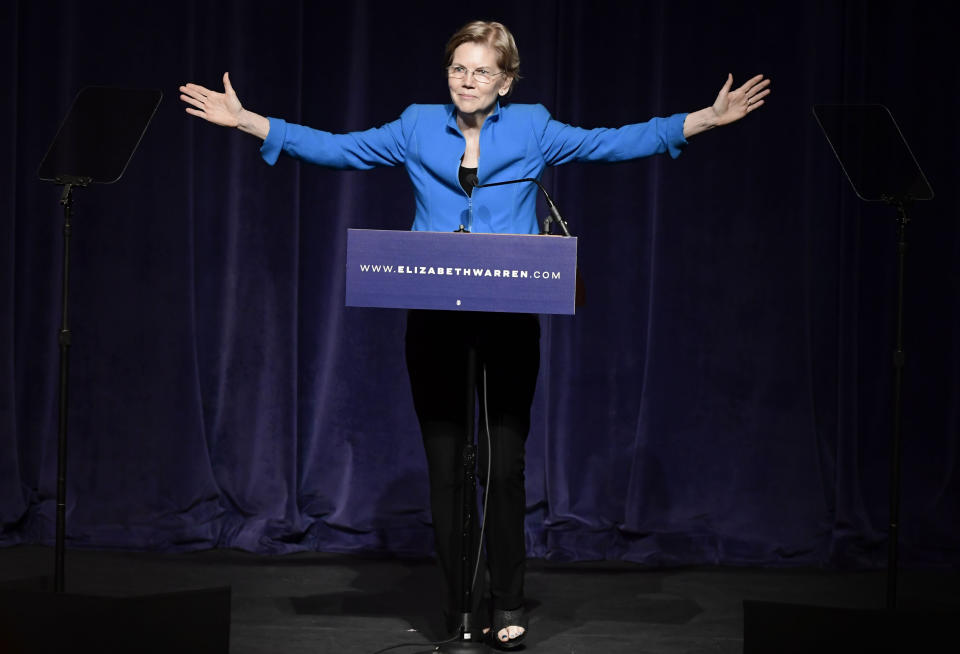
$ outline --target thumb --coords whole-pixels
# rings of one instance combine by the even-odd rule
[[[225,72],[223,78],[224,90],[228,93],[234,93],[234,91],[229,78],[229,72]]]

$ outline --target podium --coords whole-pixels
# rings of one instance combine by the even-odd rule
[[[556,314],[574,314],[576,305],[577,238],[567,236],[420,232],[352,229],[348,231],[346,266],[346,306],[457,311]],[[455,637],[439,645],[438,650],[447,654],[462,654],[486,650],[485,645],[475,639],[479,625],[472,615],[473,591],[478,571],[479,551],[474,558],[474,514],[476,507],[476,448],[474,444],[476,403],[477,357],[475,345],[468,344],[465,381],[465,440],[461,463],[463,472],[463,501],[459,512],[454,511],[453,524],[461,524],[461,552],[459,576],[449,582],[456,584],[460,598],[459,626]]]
[[[486,234],[349,229],[347,237],[346,288],[346,306],[366,307],[557,314],[575,314],[577,237],[506,234]]]

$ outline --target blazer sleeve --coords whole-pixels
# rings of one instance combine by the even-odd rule
[[[616,128],[604,128],[586,129],[573,126],[554,120],[542,105],[537,105],[533,116],[535,132],[539,134],[539,143],[545,162],[549,165],[558,165],[573,162],[614,162],[630,160],[667,152],[674,158],[678,157],[687,144],[683,134],[683,124],[687,114],[683,113],[664,118],[654,118],[642,123],[631,124]]]
[[[303,161],[332,168],[365,170],[378,166],[394,166],[405,163],[407,142],[417,118],[418,111],[415,104],[405,110],[400,118],[382,126],[362,131],[336,134],[288,122],[282,119],[269,117],[270,129],[260,151],[263,159],[272,166],[282,152]]]

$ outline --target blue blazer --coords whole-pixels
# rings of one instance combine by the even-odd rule
[[[470,198],[459,184],[458,171],[466,142],[456,123],[454,104],[442,105],[410,105],[398,119],[377,128],[337,135],[269,117],[270,129],[260,151],[265,161],[272,165],[282,152],[307,162],[338,169],[367,169],[377,166],[404,165],[415,189],[416,210],[412,230],[453,232],[462,224],[471,232],[536,234],[539,230],[536,215],[536,186],[528,183],[474,190]],[[545,167],[572,162],[612,162],[628,160],[665,152],[677,158],[687,142],[683,135],[684,113],[617,128],[582,129],[553,120],[543,105],[497,105],[481,127],[478,175],[480,184],[530,177],[539,180]]]

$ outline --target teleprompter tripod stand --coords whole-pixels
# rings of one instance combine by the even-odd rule
[[[902,394],[905,357],[903,344],[905,263],[907,212],[913,202],[933,199],[933,192],[888,109],[881,105],[820,105],[812,108],[816,119],[857,196],[865,202],[883,202],[895,208],[898,227],[896,248],[897,270],[896,334],[893,355],[893,418],[890,446],[888,554],[884,608],[843,608],[744,601],[744,654],[759,654],[774,651],[784,654],[818,651],[826,653],[935,651],[954,638],[953,627],[958,615],[897,610],[897,595],[902,436]]]
[[[69,358],[73,338],[69,318],[70,242],[73,229],[73,190],[95,183],[109,184],[120,180],[158,107],[163,95],[159,90],[100,87],[86,87],[78,93],[39,169],[39,177],[63,187],[60,202],[63,207],[63,245],[61,301],[61,324],[58,332],[59,364],[58,429],[54,573],[52,590],[12,589],[0,591],[0,650],[21,652],[86,651],[135,652],[157,654],[178,651],[200,651],[227,654],[229,647],[230,587],[131,597],[101,597],[66,592],[65,557],[66,546],[67,444],[70,375]]]

